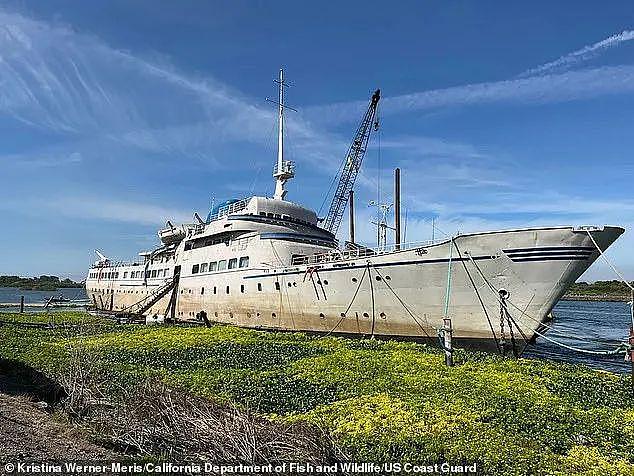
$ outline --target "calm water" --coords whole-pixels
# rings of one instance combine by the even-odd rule
[[[19,303],[21,294],[25,296],[25,306],[28,308],[29,303],[44,303],[52,296],[57,297],[61,295],[68,299],[86,299],[87,296],[84,288],[64,288],[53,291],[35,291],[21,290],[17,288],[10,288],[0,287],[0,303]],[[14,312],[15,309],[0,308],[0,312]],[[35,310],[39,308],[32,308],[31,310]]]
[[[568,345],[594,350],[612,348],[620,342],[627,339],[630,325],[630,312],[628,303],[620,302],[594,302],[562,301],[555,308],[555,320],[547,336]],[[524,357],[547,359],[583,364],[596,368],[617,372],[630,372],[631,364],[624,361],[622,356],[616,357],[606,357],[582,354],[558,347],[542,338],[538,338],[536,345],[528,347]],[[27,308],[29,303],[42,303],[52,296],[62,295],[69,299],[86,299],[85,289],[70,288],[53,291],[25,291],[13,288],[0,288],[0,302],[19,302],[20,295],[24,295]],[[588,342],[570,336],[576,336],[592,341]],[[7,309],[0,309],[0,311],[10,311]]]

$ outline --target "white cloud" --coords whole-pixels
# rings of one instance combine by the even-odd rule
[[[521,77],[525,77],[544,74],[567,68],[582,61],[587,60],[594,57],[602,51],[615,47],[625,42],[634,40],[634,31],[626,30],[618,34],[613,35],[605,39],[562,56],[556,60],[530,69],[519,75]]]

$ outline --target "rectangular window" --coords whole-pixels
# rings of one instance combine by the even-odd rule
[[[157,272],[157,277],[163,277],[163,270],[161,269],[160,268]]]
[[[207,272],[208,268],[208,263],[202,263],[200,268],[200,272],[203,273]]]
[[[244,293],[245,291],[245,286],[243,285],[241,285],[241,293]]]
[[[201,288],[201,295],[204,295],[204,288],[205,287]]]
[[[221,271],[226,269],[226,260],[222,260],[218,262],[218,271]]]
[[[230,290],[229,286],[226,286],[226,294],[229,294]]]
[[[275,283],[275,288],[276,290],[280,290],[280,284],[277,280]]]
[[[197,274],[199,271],[199,264],[196,264],[192,266],[192,274]]]
[[[127,278],[128,273],[126,270],[123,274],[123,278]]]
[[[165,269],[164,272],[164,276],[167,277],[169,276],[169,269]]]
[[[213,289],[213,294],[217,294],[217,289],[215,285]]]
[[[209,271],[216,271],[217,269],[217,262],[210,262],[209,265]]]
[[[247,256],[240,258],[239,265],[240,268],[244,268],[249,266],[249,257]]]
[[[233,258],[229,260],[228,270],[229,269],[233,269],[237,268],[237,258]]]
[[[262,291],[262,284],[260,283],[258,283],[257,288],[258,286],[258,291]]]
[[[157,277],[157,270],[152,270],[152,272],[151,277],[153,278]]]

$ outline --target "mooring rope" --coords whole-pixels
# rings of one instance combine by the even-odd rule
[[[590,230],[586,230],[588,235],[599,252],[600,255],[607,264],[630,290],[630,314],[632,327],[634,330],[634,288],[623,276],[617,269],[608,259],[605,255],[603,250],[599,246],[592,235]]]
[[[630,345],[627,343],[621,343],[614,350],[599,351],[595,351],[587,349],[583,349],[568,345],[546,336],[536,329],[533,332],[539,336],[552,343],[563,348],[573,351],[583,353],[595,355],[617,355],[621,353],[627,353],[630,349]],[[496,294],[498,301],[502,302],[499,293],[483,274],[481,270],[476,266],[482,278]],[[468,255],[473,263],[475,263],[470,255]],[[528,314],[524,313],[522,314],[528,316]]]
[[[351,300],[344,313],[342,313],[341,317],[334,327],[323,336],[326,337],[336,330],[338,326],[342,323],[353,304],[356,298],[365,277],[366,272],[368,272],[370,264],[368,263],[364,270],[364,272],[361,278],[353,296]]]

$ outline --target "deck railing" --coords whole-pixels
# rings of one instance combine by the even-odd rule
[[[318,264],[336,262],[382,255],[419,248],[422,248],[447,241],[448,239],[444,238],[442,239],[403,243],[399,245],[391,244],[384,247],[366,247],[360,246],[352,249],[344,250],[337,250],[326,253],[302,256],[295,256],[292,260],[292,265]]]

